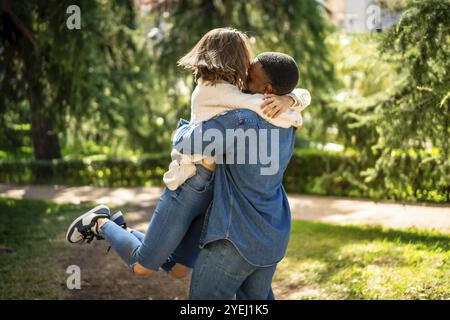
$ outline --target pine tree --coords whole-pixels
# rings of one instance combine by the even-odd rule
[[[450,201],[450,50],[450,0],[434,0],[426,1],[414,0],[407,3],[400,21],[382,36],[380,51],[381,59],[391,64],[398,76],[398,81],[387,92],[379,92],[366,99],[364,103],[338,111],[340,134],[346,145],[359,150],[360,160],[367,169],[362,173],[365,178],[364,183],[368,189],[391,191],[395,193],[398,199],[413,199]]]
[[[254,42],[255,54],[264,51],[282,51],[294,57],[299,64],[300,72],[300,85],[313,91],[327,91],[333,80],[333,69],[325,42],[328,28],[325,10],[319,2],[314,0],[285,0],[275,1],[253,0],[246,1],[210,0],[180,0],[171,3],[171,9],[167,19],[161,20],[166,26],[162,37],[154,45],[157,54],[158,64],[162,74],[174,75],[182,72],[176,65],[177,60],[190,50],[205,33],[214,28],[223,27],[233,27],[246,33]]]
[[[12,1],[2,0],[0,4],[0,77],[2,83],[0,97],[0,117],[2,124],[0,131],[7,132],[10,119],[15,118],[31,124],[31,133],[35,159],[53,159],[61,157],[60,143],[59,139],[66,131],[71,118],[78,120],[75,131],[81,127],[80,123],[85,119],[97,120],[92,123],[91,132],[104,134],[119,121],[124,121],[118,116],[125,113],[123,107],[131,108],[136,101],[137,85],[147,75],[145,69],[147,53],[140,50],[132,34],[134,26],[134,9],[132,0],[113,1],[106,4],[102,1],[81,0],[75,2],[81,10],[81,29],[70,30],[66,23],[69,16],[66,10],[74,1],[54,0]]]

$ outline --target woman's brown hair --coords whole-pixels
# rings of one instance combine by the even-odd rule
[[[210,31],[203,36],[193,49],[178,61],[178,65],[194,72],[196,81],[200,78],[213,84],[219,80],[223,80],[237,86],[241,89],[245,87],[247,71],[252,61],[252,53],[250,41],[245,34],[235,29],[229,28],[218,28]]]

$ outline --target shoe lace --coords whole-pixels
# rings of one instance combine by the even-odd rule
[[[83,242],[91,243],[94,239],[97,236],[90,230],[83,230],[79,232],[82,234],[83,238]]]
[[[103,239],[102,237],[92,231],[92,227],[96,224],[94,223],[92,223],[81,230],[79,230],[79,231],[83,237],[83,242],[86,241],[87,243],[91,243],[94,239],[100,240]]]

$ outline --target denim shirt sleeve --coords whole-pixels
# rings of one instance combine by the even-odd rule
[[[184,119],[180,118],[180,119],[177,125],[177,129],[178,129],[183,126],[186,125],[190,124],[188,123],[190,122]]]
[[[214,150],[215,153],[211,156],[218,156],[225,153],[227,150],[226,129],[238,127],[237,126],[239,122],[235,111],[232,111],[225,114],[201,123],[196,124],[192,124],[181,118],[178,124],[177,129],[173,137],[173,147],[179,152],[183,154],[193,155],[194,154],[203,154],[206,148],[209,147],[212,141],[216,144],[221,144],[224,148],[218,148]]]

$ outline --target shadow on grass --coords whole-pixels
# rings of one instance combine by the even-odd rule
[[[61,253],[65,249],[63,236],[61,236],[72,219],[89,207],[84,205],[59,204],[37,200],[17,200],[0,198],[0,249],[0,295],[0,299],[15,299],[56,298],[60,298],[60,282],[64,280],[54,281],[60,276],[54,266]]]
[[[450,275],[450,270],[445,262],[450,258],[450,236],[439,233],[412,229],[400,230],[384,229],[380,227],[354,226],[345,226],[307,221],[294,221],[288,251],[284,263],[281,263],[280,276],[284,289],[301,292],[303,288],[320,288],[332,297],[357,299],[388,298],[435,298],[450,297],[450,283],[447,279]],[[421,287],[414,292],[408,292],[414,286]],[[328,298],[325,294],[314,298]]]
[[[344,244],[352,241],[373,240],[384,240],[406,244],[413,244],[433,248],[439,248],[445,251],[450,250],[450,236],[436,231],[428,231],[411,228],[402,230],[394,229],[388,229],[376,226],[345,226],[318,222],[302,221],[293,221],[292,232],[292,236],[305,236],[309,235],[314,236],[314,238],[322,236],[335,238]]]
[[[61,226],[68,223],[78,214],[92,206],[85,204],[81,205],[67,204],[60,204],[38,200],[19,200],[0,198],[0,243],[4,246],[16,247],[33,246],[35,241],[43,241],[54,242],[54,236],[61,231]]]

